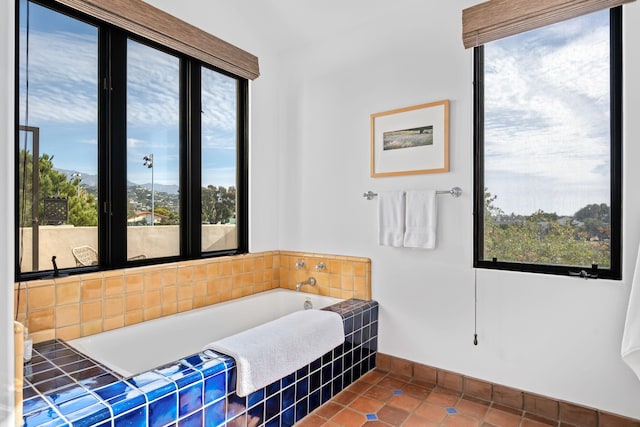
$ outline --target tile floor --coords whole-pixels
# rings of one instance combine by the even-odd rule
[[[295,427],[338,427],[380,426],[424,427],[437,426],[460,427],[474,426],[485,427],[528,427],[559,426],[558,422],[553,422],[505,406],[468,397],[437,386],[377,369],[370,372],[298,423]]]

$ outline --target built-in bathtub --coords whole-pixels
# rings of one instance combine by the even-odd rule
[[[313,308],[322,308],[338,303],[341,299],[282,289],[275,289],[210,306],[156,319],[114,330],[69,341],[71,346],[126,377],[136,374],[179,359],[189,354],[197,353],[207,344],[275,319],[298,310],[303,310],[305,302],[309,301]]]
[[[67,343],[57,340],[35,345],[33,361],[25,367],[24,416],[25,426],[45,425],[49,427],[66,425],[106,427],[125,426],[192,426],[253,425],[273,427],[291,426],[374,367],[377,348],[378,306],[377,302],[353,299],[339,302],[310,294],[276,290],[215,305],[211,308],[160,319],[83,339]],[[210,351],[199,351],[207,343],[301,308],[308,297],[316,308],[328,305],[325,309],[341,313],[345,332],[345,342],[303,368],[245,397],[239,397],[235,392],[236,367],[233,358]],[[201,337],[192,344],[180,342],[185,336]],[[178,326],[166,320],[174,318],[184,322]],[[160,340],[150,339],[155,333],[160,332]],[[156,353],[161,353],[161,359],[151,358]],[[219,314],[210,318],[211,311]]]

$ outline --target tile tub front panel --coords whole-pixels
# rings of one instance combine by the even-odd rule
[[[342,315],[345,329],[345,343],[297,371],[244,398],[240,398],[235,392],[235,363],[232,358],[208,350],[130,378],[124,378],[74,350],[62,341],[56,340],[36,345],[32,361],[25,366],[24,419],[26,426],[154,426],[216,426],[231,423],[242,425],[277,426],[291,426],[374,367],[377,348],[378,302],[351,299],[326,308]]]

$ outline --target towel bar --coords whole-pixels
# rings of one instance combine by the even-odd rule
[[[460,197],[463,191],[461,188],[456,186],[457,187],[453,187],[449,190],[440,190],[436,191],[436,194],[440,195],[441,194],[448,194],[456,198]],[[371,191],[367,191],[366,193],[363,193],[363,197],[367,199],[367,200],[371,200],[377,196],[378,196],[378,194]]]

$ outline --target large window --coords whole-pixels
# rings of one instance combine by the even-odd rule
[[[621,191],[621,7],[595,13],[488,43],[475,49],[475,265],[479,267],[620,279]]]
[[[17,280],[48,276],[54,268],[53,257],[58,268],[70,273],[247,252],[247,206],[246,127],[247,80],[207,66],[192,58],[46,0],[19,0],[16,142],[16,174]]]

